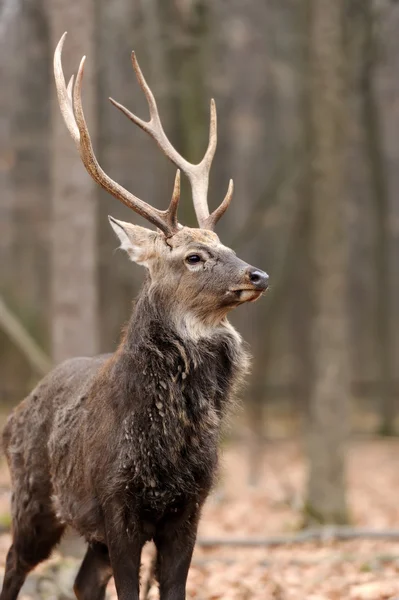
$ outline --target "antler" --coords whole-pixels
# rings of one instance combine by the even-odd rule
[[[172,198],[167,210],[163,211],[151,206],[128,191],[109,177],[101,168],[95,156],[83,111],[81,96],[85,57],[82,58],[77,75],[75,85],[73,75],[66,87],[62,66],[61,56],[66,33],[64,33],[57,46],[54,56],[54,72],[59,105],[66,125],[79,151],[84,166],[94,180],[115,197],[137,213],[144,217],[164,232],[168,238],[178,231],[177,212],[180,195],[180,170],[177,171]]]
[[[132,121],[150,135],[156,142],[165,155],[180,169],[185,173],[191,184],[194,207],[200,227],[212,230],[217,222],[227,209],[231,201],[233,193],[233,181],[230,180],[227,193],[223,201],[217,209],[210,215],[209,211],[207,197],[209,181],[209,174],[217,143],[217,122],[215,101],[211,99],[210,110],[210,125],[208,146],[204,156],[200,163],[196,164],[190,163],[181,156],[172,145],[166,135],[162,126],[155,98],[143,75],[134,52],[132,52],[132,63],[138,82],[146,97],[149,109],[150,121],[144,121],[131,112],[125,107],[111,98],[110,101]]]

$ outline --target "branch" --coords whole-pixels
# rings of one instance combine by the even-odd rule
[[[285,566],[292,565],[306,567],[325,563],[354,562],[361,560],[362,563],[369,562],[384,564],[399,561],[399,555],[395,553],[380,553],[364,556],[357,554],[349,554],[343,553],[338,555],[316,557],[314,558],[293,558],[285,562]],[[198,558],[194,557],[192,561],[192,566],[201,568],[203,567],[212,566],[216,563],[221,563],[225,565],[233,565],[242,560],[242,554],[230,557],[214,555],[208,558]],[[279,560],[274,560],[270,557],[266,559],[264,558],[257,558],[251,557],[251,560],[259,566],[268,567],[278,564]]]
[[[198,538],[197,545],[204,548],[208,548],[216,546],[237,546],[250,548],[255,547],[269,547],[302,543],[313,541],[325,542],[335,540],[368,539],[395,540],[399,540],[399,529],[386,529],[381,530],[364,528],[356,528],[341,526],[326,527],[311,529],[307,529],[292,535],[283,535],[260,538],[256,537],[232,538],[225,537],[217,538]]]
[[[6,305],[2,297],[0,295],[0,327],[9,337],[22,352],[35,370],[41,375],[47,374],[52,365],[50,359],[43,351],[25,328],[21,322]]]

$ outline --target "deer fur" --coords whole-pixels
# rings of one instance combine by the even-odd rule
[[[3,444],[12,476],[12,505],[13,543],[9,552],[1,600],[15,600],[27,573],[38,563],[48,557],[68,524],[80,533],[90,545],[75,586],[78,599],[102,599],[111,574],[115,575],[118,597],[127,600],[138,600],[138,574],[141,549],[146,541],[154,540],[158,551],[157,573],[162,599],[184,599],[187,574],[202,506],[212,487],[217,470],[220,432],[236,389],[247,368],[247,355],[240,337],[226,319],[227,312],[247,300],[256,298],[262,293],[247,282],[251,268],[220,242],[214,232],[183,228],[169,240],[159,233],[112,219],[111,223],[129,256],[147,267],[147,278],[115,354],[69,360],[55,368],[14,411],[9,418],[3,434]],[[188,265],[185,256],[202,255],[201,264]]]

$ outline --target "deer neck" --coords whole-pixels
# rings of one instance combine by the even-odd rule
[[[246,354],[242,347],[241,337],[226,320],[217,326],[203,331],[187,319],[178,323],[174,317],[173,307],[154,295],[148,295],[148,282],[137,300],[120,345],[111,362],[112,368],[112,378],[117,386],[129,391],[135,395],[142,389],[152,389],[153,381],[162,373],[162,378],[172,384],[179,382],[186,385],[196,373],[213,373],[216,379],[235,379],[246,370]],[[227,373],[215,373],[214,363],[223,362]],[[197,385],[195,376],[191,383]]]
[[[176,338],[189,345],[195,345],[203,339],[208,339],[218,335],[226,334],[233,337],[237,345],[242,342],[241,337],[224,315],[210,315],[208,319],[200,318],[194,313],[181,307],[174,297],[168,297],[158,290],[151,289],[151,284],[147,280],[135,304],[132,314],[121,341],[120,350],[131,351],[137,344],[138,340],[153,338],[156,331],[160,340],[164,334],[165,339]]]

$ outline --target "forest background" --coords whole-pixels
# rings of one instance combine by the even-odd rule
[[[0,11],[0,405],[4,416],[52,365],[71,356],[113,351],[145,273],[114,252],[117,244],[106,214],[140,223],[140,219],[96,186],[84,169],[61,118],[55,96],[52,69],[52,53],[63,31],[69,30],[63,54],[66,76],[76,72],[81,55],[87,55],[83,102],[96,153],[105,171],[129,190],[158,207],[167,206],[176,172],[149,138],[114,109],[107,100],[111,95],[145,119],[148,109],[131,67],[130,53],[133,48],[156,97],[165,129],[178,150],[193,163],[201,159],[207,142],[210,97],[215,97],[218,111],[218,146],[210,182],[210,205],[215,207],[224,195],[229,177],[235,178],[234,202],[218,227],[220,238],[244,259],[270,273],[270,290],[258,303],[238,309],[231,319],[253,349],[253,368],[243,398],[243,408],[227,434],[230,440],[244,443],[249,483],[261,482],[269,446],[282,439],[299,440],[306,467],[300,508],[304,524],[351,522],[346,478],[348,441],[398,435],[399,344],[399,3],[393,0],[134,0],[1,0]],[[195,226],[189,188],[185,181],[179,220]]]

